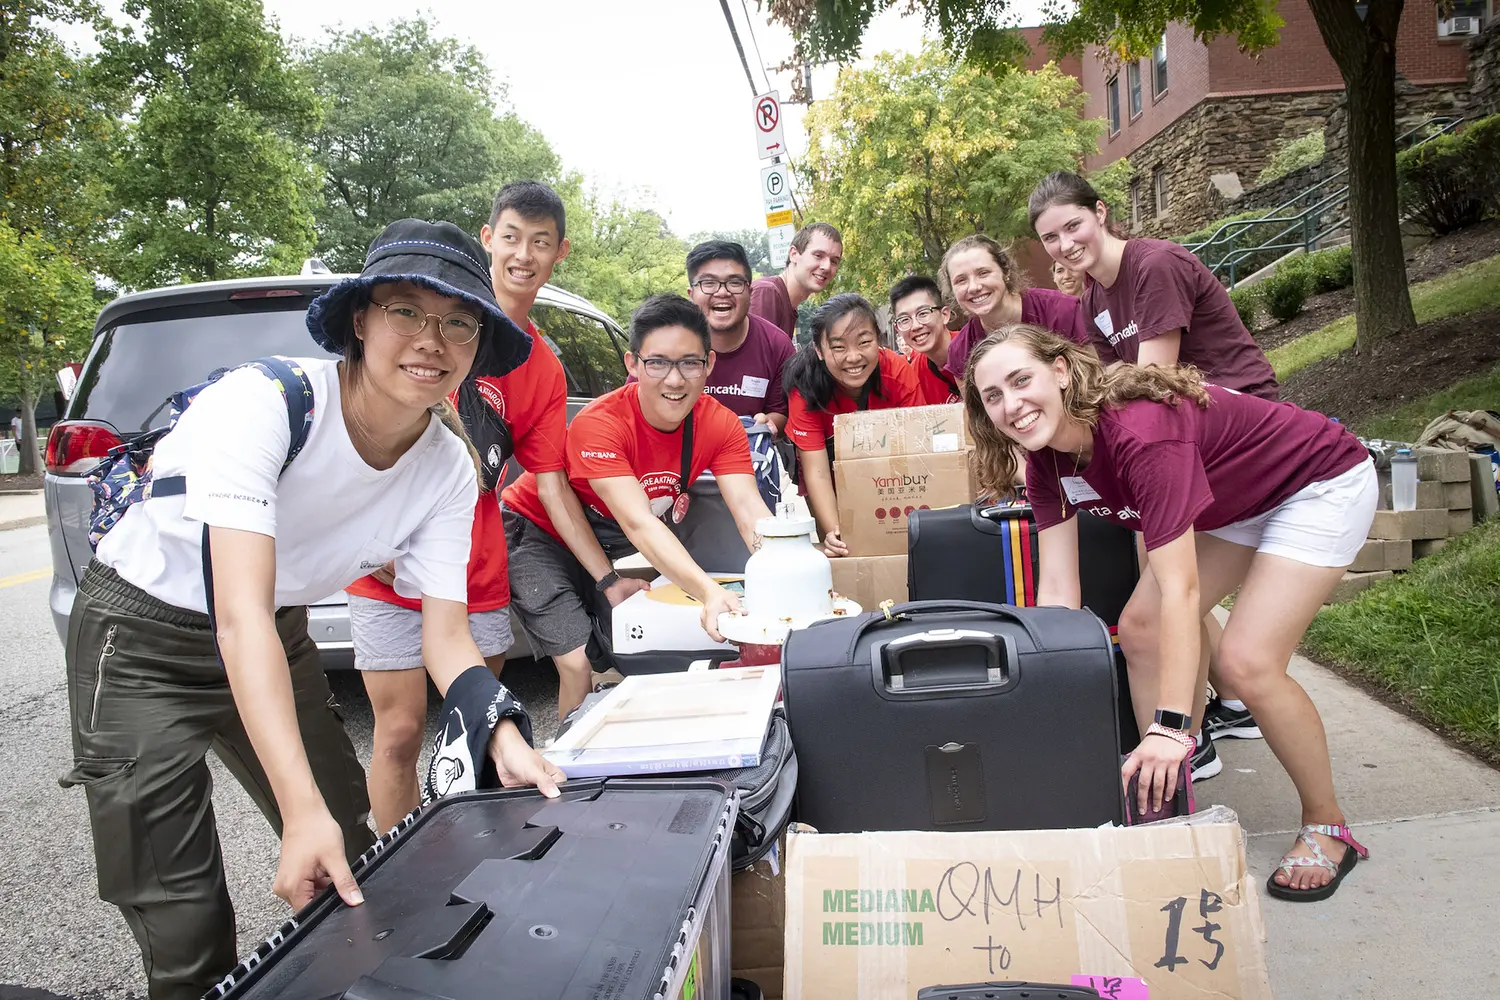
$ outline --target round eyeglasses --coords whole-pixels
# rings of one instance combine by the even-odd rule
[[[939,307],[924,306],[919,308],[911,315],[901,314],[896,317],[894,323],[897,330],[904,331],[909,329],[916,323],[925,323]]]
[[[444,340],[453,345],[464,345],[474,340],[480,332],[482,322],[471,313],[459,311],[440,316],[426,312],[417,305],[406,301],[383,303],[372,300],[371,304],[383,310],[387,326],[394,333],[407,338],[414,337],[426,327],[428,318],[437,320],[437,329]]]
[[[705,295],[714,295],[722,288],[730,293],[735,295],[743,293],[749,286],[750,282],[745,277],[733,276],[726,280],[710,277],[703,277],[694,282],[694,287],[698,288]]]

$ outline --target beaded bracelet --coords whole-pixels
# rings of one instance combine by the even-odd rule
[[[1160,735],[1166,737],[1183,746],[1191,753],[1196,752],[1197,746],[1196,740],[1191,733],[1181,730],[1170,729],[1158,723],[1152,723],[1148,728],[1146,735]]]

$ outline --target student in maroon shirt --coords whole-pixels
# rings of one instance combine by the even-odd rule
[[[962,383],[970,350],[986,335],[1006,325],[1025,322],[1037,325],[1080,343],[1088,343],[1088,335],[1078,299],[1054,289],[1022,288],[1022,273],[1008,249],[984,234],[974,234],[957,240],[944,256],[939,274],[950,290],[951,300],[968,313],[970,319],[953,338],[949,348],[947,370]]]
[[[910,349],[907,359],[916,373],[924,402],[932,406],[959,401],[958,383],[953,374],[946,370],[952,335],[947,325],[950,319],[950,310],[943,305],[940,287],[933,279],[923,275],[910,275],[895,283],[890,292],[892,324]]]
[[[1280,390],[1268,361],[1243,324],[1224,287],[1195,255],[1176,242],[1142,238],[1123,239],[1109,230],[1107,207],[1089,183],[1076,174],[1059,171],[1045,177],[1029,198],[1029,215],[1033,228],[1053,259],[1067,268],[1089,274],[1082,300],[1097,352],[1106,365],[1118,360],[1139,364],[1192,364],[1212,383],[1276,401]]]
[[[842,237],[838,229],[825,221],[804,226],[794,237],[788,252],[788,262],[781,275],[757,278],[751,288],[751,314],[763,318],[795,340],[797,327],[797,307],[810,296],[823,290],[835,280],[843,255]]]
[[[834,415],[865,410],[919,406],[924,403],[913,368],[897,352],[881,347],[874,309],[862,296],[849,293],[833,296],[812,318],[813,339],[801,348],[786,367],[785,383],[789,399],[787,434],[798,449],[803,487],[827,555],[848,555],[847,545],[842,541],[832,471]]]
[[[1319,414],[1203,383],[1191,369],[1121,365],[1107,371],[1094,352],[1033,326],[1018,324],[977,344],[963,398],[984,488],[1010,493],[1017,443],[1026,450],[1026,490],[1040,532],[1039,604],[1079,607],[1077,510],[1081,507],[1144,533],[1148,561],[1118,626],[1143,739],[1122,768],[1126,781],[1138,774],[1142,808],[1172,794],[1180,767],[1192,753],[1206,683],[1199,628],[1202,617],[1229,593],[1239,590],[1220,644],[1220,665],[1259,719],[1265,737],[1300,792],[1304,827],[1267,884],[1270,894],[1295,901],[1326,898],[1365,852],[1349,833],[1335,794],[1323,725],[1307,693],[1287,673],[1287,662],[1311,620],[1360,550],[1373,518],[1378,490],[1370,454],[1350,432]]]
[[[715,359],[704,390],[739,416],[769,424],[778,437],[786,426],[788,406],[783,381],[784,367],[796,351],[791,339],[769,322],[750,313],[751,268],[745,249],[738,243],[716,240],[697,244],[687,255],[687,271],[692,300],[703,312],[708,322]]]
[[[1082,297],[1083,316],[1088,317],[1094,346],[1106,366],[1118,360],[1138,364],[1192,364],[1212,383],[1277,401],[1280,389],[1268,360],[1244,326],[1225,289],[1197,257],[1176,242],[1140,238],[1124,239],[1110,230],[1107,207],[1089,183],[1074,173],[1055,172],[1044,179],[1029,198],[1029,216],[1040,240],[1057,263],[1089,275]],[[1219,694],[1205,719],[1211,736],[1260,737],[1259,727],[1231,685],[1220,675],[1216,661],[1210,675]],[[1204,619],[1210,645],[1217,645],[1220,630],[1216,620]],[[1206,751],[1213,758],[1206,777],[1222,768],[1213,749]]]

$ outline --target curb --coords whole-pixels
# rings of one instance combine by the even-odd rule
[[[46,524],[47,520],[45,515],[36,516],[23,518],[0,522],[0,532],[17,529],[21,529]]]

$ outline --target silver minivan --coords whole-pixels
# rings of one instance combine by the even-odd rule
[[[86,532],[93,496],[83,476],[120,440],[165,424],[169,394],[205,379],[214,370],[273,354],[308,357],[328,356],[312,340],[305,326],[305,310],[315,297],[344,276],[306,270],[299,276],[252,278],[171,286],[121,296],[105,306],[96,323],[91,349],[70,392],[65,413],[52,429],[46,445],[45,502],[54,573],[49,599],[55,625],[64,642],[76,588],[92,555]],[[628,338],[614,320],[582,298],[549,285],[541,290],[531,316],[566,370],[569,419],[591,399],[624,384]],[[339,591],[309,608],[311,635],[320,648],[325,669],[352,667],[352,648],[345,595]],[[527,635],[513,616],[516,645],[509,654],[513,659],[532,655]],[[521,471],[512,460],[506,482]]]

